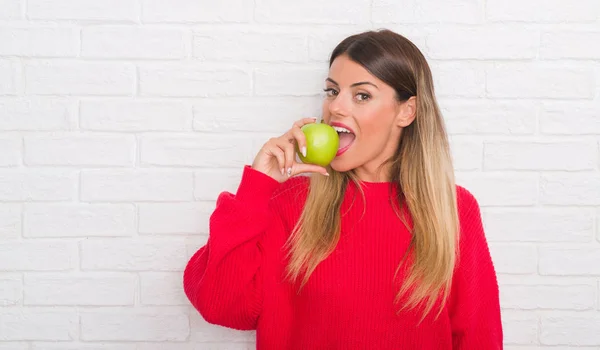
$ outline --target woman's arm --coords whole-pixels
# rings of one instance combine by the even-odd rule
[[[279,183],[266,175],[246,166],[236,195],[224,191],[218,198],[216,208],[210,219],[210,230],[208,242],[194,254],[187,264],[184,274],[184,290],[192,305],[197,309],[207,322],[241,330],[255,329],[257,320],[262,308],[263,292],[261,269],[262,262],[261,239],[267,230],[282,229],[281,220],[269,208],[269,201]]]

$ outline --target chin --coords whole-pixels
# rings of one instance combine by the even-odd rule
[[[330,167],[337,172],[343,173],[351,170],[355,168],[355,167],[341,159],[335,159],[330,163]]]

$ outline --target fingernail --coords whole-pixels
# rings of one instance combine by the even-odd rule
[[[330,176],[329,173],[325,172],[324,174],[323,172],[323,175],[328,176]]]
[[[303,146],[301,150],[303,156],[306,157],[306,153],[307,151],[305,146]]]
[[[284,168],[281,168],[281,175],[284,175]]]
[[[291,176],[292,169],[290,168],[288,168],[287,173],[288,177]]]

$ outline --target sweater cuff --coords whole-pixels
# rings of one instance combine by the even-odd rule
[[[244,168],[240,184],[235,197],[240,201],[259,208],[267,208],[272,195],[279,186],[279,182],[267,175],[254,169],[250,166],[246,165]]]

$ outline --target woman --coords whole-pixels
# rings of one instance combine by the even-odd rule
[[[340,150],[328,168],[295,162],[295,149],[305,152],[306,142],[300,127],[316,119],[298,120],[288,132],[265,143],[251,166],[245,166],[237,194],[221,193],[210,221],[210,236],[207,244],[190,259],[184,274],[184,289],[191,302],[208,322],[240,330],[257,329],[257,349],[469,349],[478,350],[501,349],[503,336],[496,276],[482,226],[480,211],[476,199],[465,189],[455,184],[450,152],[442,117],[435,99],[431,72],[423,55],[408,39],[385,29],[351,36],[339,43],[331,55],[321,121],[336,127],[340,136]]]

